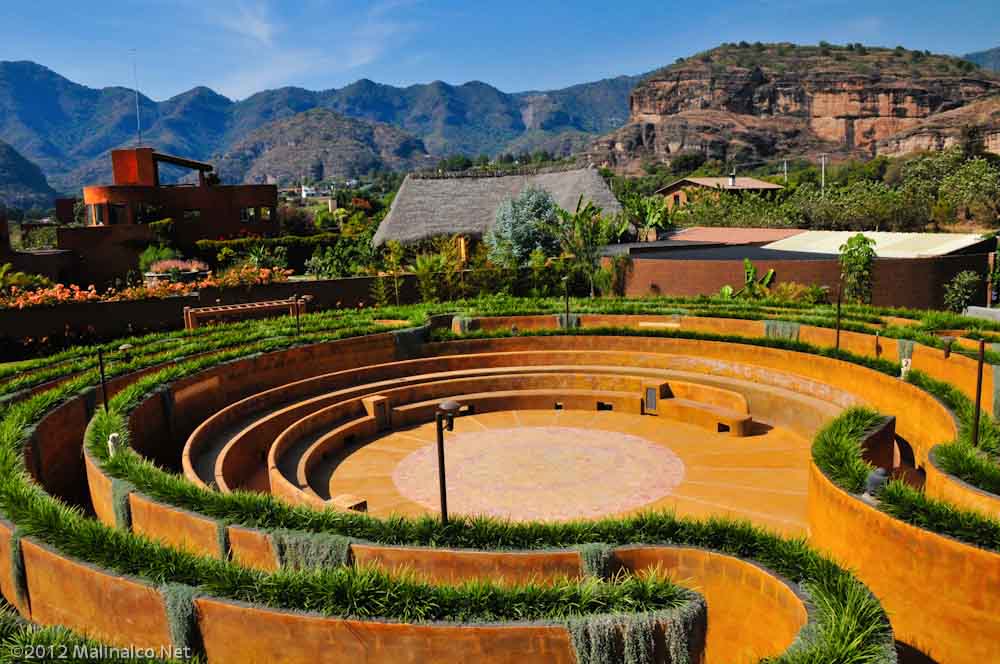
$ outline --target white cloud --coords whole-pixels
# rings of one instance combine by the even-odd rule
[[[219,25],[243,37],[248,38],[266,46],[273,46],[275,36],[279,29],[278,24],[270,18],[269,6],[261,2],[251,6],[241,5],[232,13],[219,14],[216,19]]]
[[[414,4],[416,0],[382,0],[354,18],[340,14],[333,29],[329,23],[331,14],[322,7],[314,5],[313,10],[318,14],[316,23],[297,22],[295,30],[286,31],[295,34],[295,44],[287,38],[281,24],[272,20],[268,5],[243,6],[235,13],[226,17],[216,16],[215,22],[233,33],[257,42],[256,49],[266,45],[266,51],[256,50],[245,58],[246,65],[229,72],[214,86],[229,97],[242,98],[266,88],[287,85],[298,78],[319,72],[345,73],[377,61],[402,43],[416,28],[415,23],[398,20],[399,11]],[[313,26],[321,36],[309,40],[310,30]],[[321,45],[313,48],[301,48],[304,42]]]

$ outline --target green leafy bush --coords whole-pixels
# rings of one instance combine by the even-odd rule
[[[522,266],[526,263],[532,251],[539,247],[547,256],[555,255],[559,247],[558,241],[551,229],[556,222],[558,206],[550,194],[544,190],[534,187],[527,187],[514,198],[506,200],[497,210],[494,227],[484,236],[484,242],[489,248],[490,260],[496,264],[512,267]]]
[[[181,258],[180,253],[173,248],[163,245],[150,245],[139,255],[139,268],[141,272],[148,272],[153,264],[162,261],[177,259]]]
[[[965,270],[957,274],[945,287],[944,302],[947,309],[955,313],[962,313],[971,301],[982,281],[982,277],[974,271]]]

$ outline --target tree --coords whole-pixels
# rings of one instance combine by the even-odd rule
[[[590,285],[590,297],[594,297],[598,275],[601,271],[602,248],[609,242],[611,234],[611,224],[601,216],[602,209],[589,200],[585,205],[581,195],[574,212],[558,209],[558,221],[555,225],[554,230],[560,246],[570,265],[573,272],[583,275]]]
[[[321,209],[314,216],[314,223],[317,229],[324,232],[331,232],[339,229],[341,225],[348,216],[348,211],[344,208],[336,208],[335,210]]]
[[[943,179],[939,189],[941,200],[957,210],[971,211],[982,223],[992,224],[997,220],[1000,197],[1000,170],[984,158],[975,158],[967,161]]]
[[[944,303],[947,309],[955,313],[962,313],[972,300],[982,280],[979,274],[967,270],[959,273],[945,286]]]
[[[74,202],[73,211],[73,223],[84,226],[88,223],[88,207],[82,199],[78,199]]]
[[[557,212],[558,206],[550,194],[544,190],[529,186],[512,199],[507,199],[497,211],[494,227],[487,232],[483,239],[489,249],[489,259],[495,264],[506,267],[520,267],[526,264],[532,251],[537,248],[542,250],[548,257],[558,252],[559,244],[552,230],[558,218]]]
[[[870,303],[872,291],[872,276],[874,260],[876,256],[873,246],[875,241],[859,233],[850,238],[841,246],[839,259],[841,268],[841,278],[843,286],[843,294],[845,299],[861,303]]]

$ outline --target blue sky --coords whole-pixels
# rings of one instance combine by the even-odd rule
[[[755,2],[700,0],[693,2],[589,0],[505,0],[378,0],[372,3],[337,0],[102,0],[39,0],[32,2],[6,0],[0,32],[0,60],[34,60],[86,86],[133,85],[129,49],[137,49],[139,88],[158,101],[200,84],[237,99],[262,89],[290,85],[316,89],[339,87],[361,78],[397,85],[443,80],[454,84],[479,79],[508,92],[554,88],[616,75],[642,73],[726,41],[862,42],[875,45],[904,46],[954,54],[1000,46],[1000,12],[995,11],[996,0],[942,2],[925,0],[887,1],[759,0]]]

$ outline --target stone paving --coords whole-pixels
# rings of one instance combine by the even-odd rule
[[[742,438],[659,417],[608,412],[531,410],[485,413],[456,419],[454,432],[445,432],[450,514],[489,514],[517,519],[559,520],[629,514],[646,509],[672,509],[687,516],[735,516],[792,535],[806,534],[806,488],[810,441],[789,431],[758,424],[754,435]],[[412,515],[438,513],[438,483],[434,423],[394,431],[346,451],[335,463],[330,493],[349,493],[367,498],[370,512],[381,517],[393,513]]]
[[[670,449],[634,435],[563,426],[536,426],[469,431],[446,436],[446,454],[449,509],[455,513],[480,514],[517,519],[566,520],[604,515],[638,509],[670,493],[684,478],[684,463]],[[439,488],[437,470],[437,444],[423,446],[402,459],[393,472],[392,479],[401,495],[431,510],[439,507]]]

